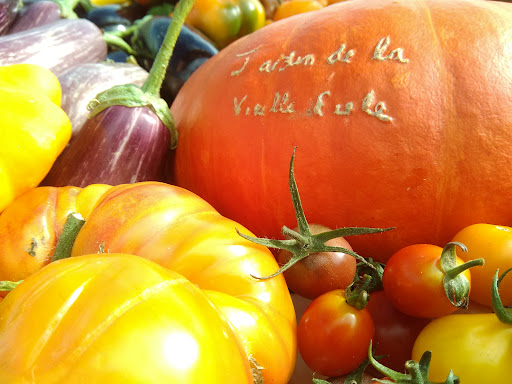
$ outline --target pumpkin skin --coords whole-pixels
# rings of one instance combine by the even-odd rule
[[[79,212],[86,221],[75,240],[72,251],[72,257],[95,254],[99,252],[136,255],[152,261],[185,278],[199,288],[224,317],[243,348],[243,358],[265,383],[286,384],[294,369],[297,350],[295,311],[283,275],[261,282],[250,275],[265,276],[277,271],[278,265],[270,251],[239,236],[235,229],[249,235],[253,235],[241,225],[221,215],[208,203],[191,192],[179,187],[157,182],[146,182],[114,186],[95,184],[85,188],[67,187],[38,187],[13,202],[0,216],[0,232],[9,252],[0,252],[0,266],[10,267],[3,275],[4,280],[28,279],[31,275],[56,263],[49,263],[54,251],[56,241],[60,236],[68,212]],[[8,360],[4,369],[20,374],[25,366],[17,361]],[[39,245],[35,250],[35,257],[27,254],[27,247],[36,238]],[[197,382],[175,376],[175,382],[200,383],[212,377],[204,376]],[[30,258],[36,259],[25,268]],[[219,350],[212,359],[222,355]],[[5,296],[10,297],[14,291]]]
[[[401,247],[416,243],[446,244],[457,231],[470,224],[480,222],[509,223],[512,219],[509,193],[512,185],[512,5],[500,2],[464,0],[351,0],[273,23],[233,43],[209,61],[189,79],[170,108],[180,135],[174,161],[174,181],[204,198],[223,214],[241,223],[259,236],[281,238],[281,226],[296,226],[288,185],[288,169],[293,147],[298,146],[295,163],[295,176],[308,221],[334,228],[349,226],[397,228],[378,235],[350,237],[349,241],[357,253],[384,262]]]

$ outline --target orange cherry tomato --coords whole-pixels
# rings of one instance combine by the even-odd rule
[[[480,304],[491,307],[491,283],[498,267],[502,272],[512,267],[512,228],[505,226],[495,225],[484,223],[479,223],[467,227],[458,232],[454,237],[452,241],[461,242],[465,244],[468,250],[467,252],[458,252],[458,256],[465,261],[470,259],[481,258],[485,259],[485,263],[482,267],[471,269],[472,287],[470,295],[470,299]],[[500,295],[504,304],[508,306],[512,305],[512,279],[504,279],[499,288]]]
[[[273,20],[276,21],[295,15],[302,13],[314,11],[319,10],[325,7],[325,4],[317,0],[289,0],[287,1],[283,1],[277,8],[273,16]]]

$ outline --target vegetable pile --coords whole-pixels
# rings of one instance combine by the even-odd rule
[[[0,382],[45,384],[76,383],[368,384],[470,384],[507,381],[512,314],[512,206],[507,192],[512,189],[512,3],[486,0],[5,0],[0,2],[0,138],[0,334]]]

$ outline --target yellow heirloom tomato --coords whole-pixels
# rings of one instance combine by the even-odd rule
[[[40,183],[47,174],[57,157],[65,147],[71,136],[71,123],[65,112],[60,108],[61,92],[59,81],[52,72],[39,66],[31,64],[17,64],[0,67],[0,131],[2,143],[0,147],[0,212],[17,197]]]
[[[98,384],[171,383],[201,383],[236,384],[253,383],[249,361],[246,359],[241,342],[223,315],[197,286],[178,274],[140,257],[121,254],[90,255],[66,259],[52,263],[27,279],[9,294],[0,305],[0,383],[91,383]]]

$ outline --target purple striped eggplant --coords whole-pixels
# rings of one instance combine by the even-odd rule
[[[80,132],[60,155],[42,184],[52,186],[71,186],[84,187],[93,183],[104,183],[113,185],[143,181],[163,181],[166,163],[169,155],[170,143],[170,132],[155,113],[146,107],[128,107],[116,105],[104,110],[87,121]]]
[[[21,4],[20,0],[0,0],[0,35],[7,33],[11,25],[15,19],[20,8],[20,4]]]
[[[57,76],[66,70],[80,64],[94,62],[99,62],[105,60],[107,53],[107,45],[101,30],[90,21],[83,19],[63,19],[24,31],[0,36],[0,65],[6,65],[20,63],[28,63],[37,64],[51,70]]]
[[[148,76],[148,72],[138,65],[129,63],[107,62],[101,62],[99,63],[89,63],[77,66],[70,69],[58,76],[62,91],[62,108],[67,114],[70,119],[72,126],[72,141],[87,120],[89,112],[87,108],[88,103],[99,93],[108,89],[116,85],[131,83],[141,87]]]
[[[8,34],[17,33],[57,21],[61,19],[61,10],[59,6],[55,1],[47,0],[41,0],[24,6],[9,29]]]
[[[142,87],[132,84],[118,85],[100,93],[90,102],[91,116],[57,159],[42,185],[55,186],[73,186],[84,187],[91,184],[100,183],[115,185],[143,181],[168,181],[165,176],[168,165],[172,156],[172,150],[177,146],[177,132],[168,105],[159,95],[169,62],[177,39],[185,19],[195,0],[180,0],[175,8],[173,20],[169,27],[154,63]]]

